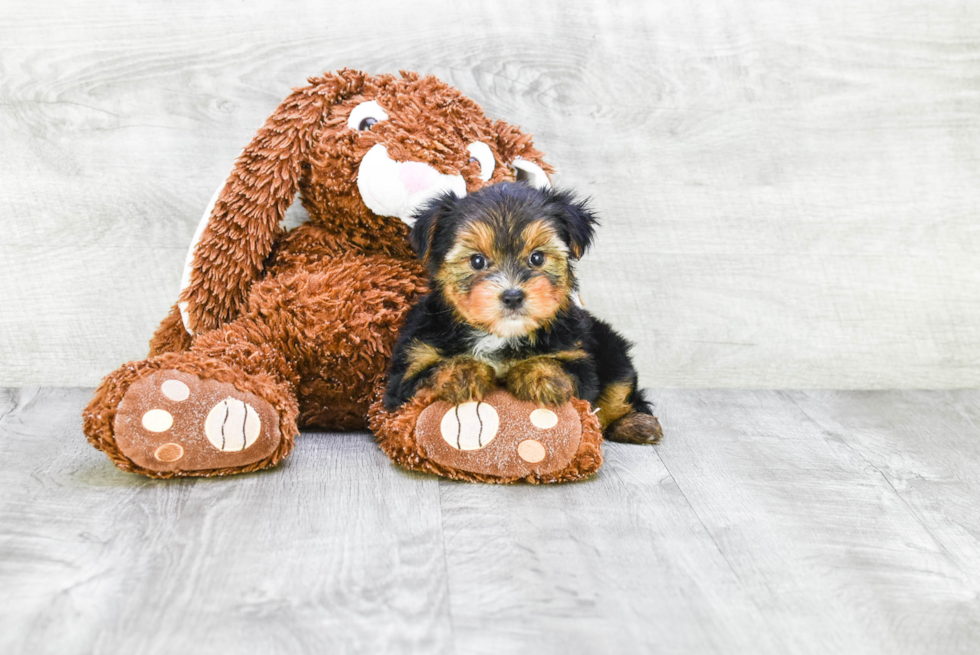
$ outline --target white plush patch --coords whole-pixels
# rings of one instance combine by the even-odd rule
[[[515,175],[518,182],[525,182],[534,187],[542,189],[546,189],[551,187],[551,183],[545,171],[539,166],[530,161],[517,157],[510,165],[515,171]]]
[[[554,427],[558,422],[558,418],[557,414],[550,410],[543,408],[539,408],[532,411],[529,418],[531,423],[537,428],[546,430]]]
[[[184,383],[179,380],[171,379],[163,382],[161,386],[161,392],[169,399],[176,402],[181,402],[187,399],[190,393],[189,387]]]
[[[496,163],[493,153],[489,146],[482,142],[475,142],[468,145],[467,149],[473,158],[477,159],[481,167],[480,179],[485,182],[491,178],[495,169]]]
[[[486,447],[495,437],[499,428],[499,416],[496,410],[489,404],[482,402],[468,402],[451,408],[444,416],[440,425],[440,431],[443,438],[453,448],[461,450],[476,450]]]
[[[466,196],[466,185],[462,175],[446,175],[421,162],[397,162],[391,159],[384,145],[376,144],[369,150],[360,163],[357,178],[357,186],[365,205],[378,216],[397,217],[410,226],[414,224],[414,212],[430,199],[445,192],[452,191],[459,197]]]
[[[218,449],[222,451],[241,451],[252,445],[259,436],[261,429],[261,421],[255,409],[243,401],[229,396],[213,407],[205,420],[205,434],[210,442]]]
[[[390,118],[383,108],[375,101],[371,100],[359,104],[352,110],[348,118],[347,125],[350,129],[358,130],[361,122],[366,118],[373,118],[378,122],[386,120]]]
[[[143,414],[141,421],[144,428],[149,431],[157,433],[168,431],[173,424],[173,416],[165,410],[161,409],[152,409]]]
[[[214,193],[197,227],[186,255],[181,278],[179,297],[190,284],[193,267],[195,250],[201,238],[224,186],[223,182]],[[194,332],[190,325],[189,306],[188,301],[179,301],[178,306],[185,330],[193,337]]]

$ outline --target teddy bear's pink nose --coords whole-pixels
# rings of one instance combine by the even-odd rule
[[[399,174],[400,180],[410,195],[412,194],[429,189],[437,183],[441,176],[435,169],[428,165],[418,162],[403,162],[399,167]]]

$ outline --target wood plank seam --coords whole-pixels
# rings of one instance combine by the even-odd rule
[[[453,653],[456,653],[456,636],[455,619],[453,611],[452,597],[450,581],[450,568],[448,556],[448,546],[446,540],[446,533],[443,512],[443,484],[452,484],[454,483],[440,478],[437,482],[437,486],[439,502],[438,502],[440,534],[443,548],[443,554],[445,594],[450,633],[449,642]]]
[[[745,584],[741,576],[729,558],[727,553],[721,547],[711,530],[707,526],[703,518],[698,512],[680,483],[671,471],[659,449],[655,449],[655,453],[677,488],[691,512],[696,517],[704,532],[711,541],[716,551],[724,561],[728,569],[739,583],[746,595],[751,601],[759,617],[770,630],[770,636],[774,639],[781,641],[780,634],[773,627],[767,614],[760,606],[755,596]],[[615,467],[611,467],[623,486],[629,491]]]
[[[863,454],[852,446],[848,439],[842,435],[840,441],[849,452],[880,476],[901,503],[924,531],[928,534],[935,544],[947,557],[952,564],[956,565],[957,560],[947,547],[927,524],[924,519],[909,503],[902,492],[896,488],[889,476],[876,464],[870,460]],[[835,432],[833,428],[825,425],[806,411],[794,394],[781,394],[791,399],[796,407],[818,428],[822,436]]]

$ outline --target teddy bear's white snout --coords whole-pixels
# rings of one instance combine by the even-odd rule
[[[466,184],[462,175],[445,175],[426,164],[414,161],[398,162],[390,158],[384,144],[375,144],[363,158],[358,169],[357,186],[364,203],[371,211],[380,216],[397,217],[411,227],[415,221],[414,212],[427,201],[445,192],[451,191],[460,197],[466,196]]]

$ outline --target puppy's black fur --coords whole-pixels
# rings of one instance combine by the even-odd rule
[[[557,406],[574,394],[600,408],[598,416],[607,439],[647,443],[659,440],[661,433],[651,407],[637,386],[637,375],[629,354],[631,344],[608,325],[574,302],[577,289],[573,264],[592,243],[597,217],[568,191],[543,190],[516,183],[501,183],[460,199],[451,193],[434,199],[419,212],[410,238],[432,275],[433,290],[411,309],[394,350],[384,402],[389,411],[399,407],[424,386],[434,388],[439,396],[456,403],[479,399],[500,380],[519,398]]]

